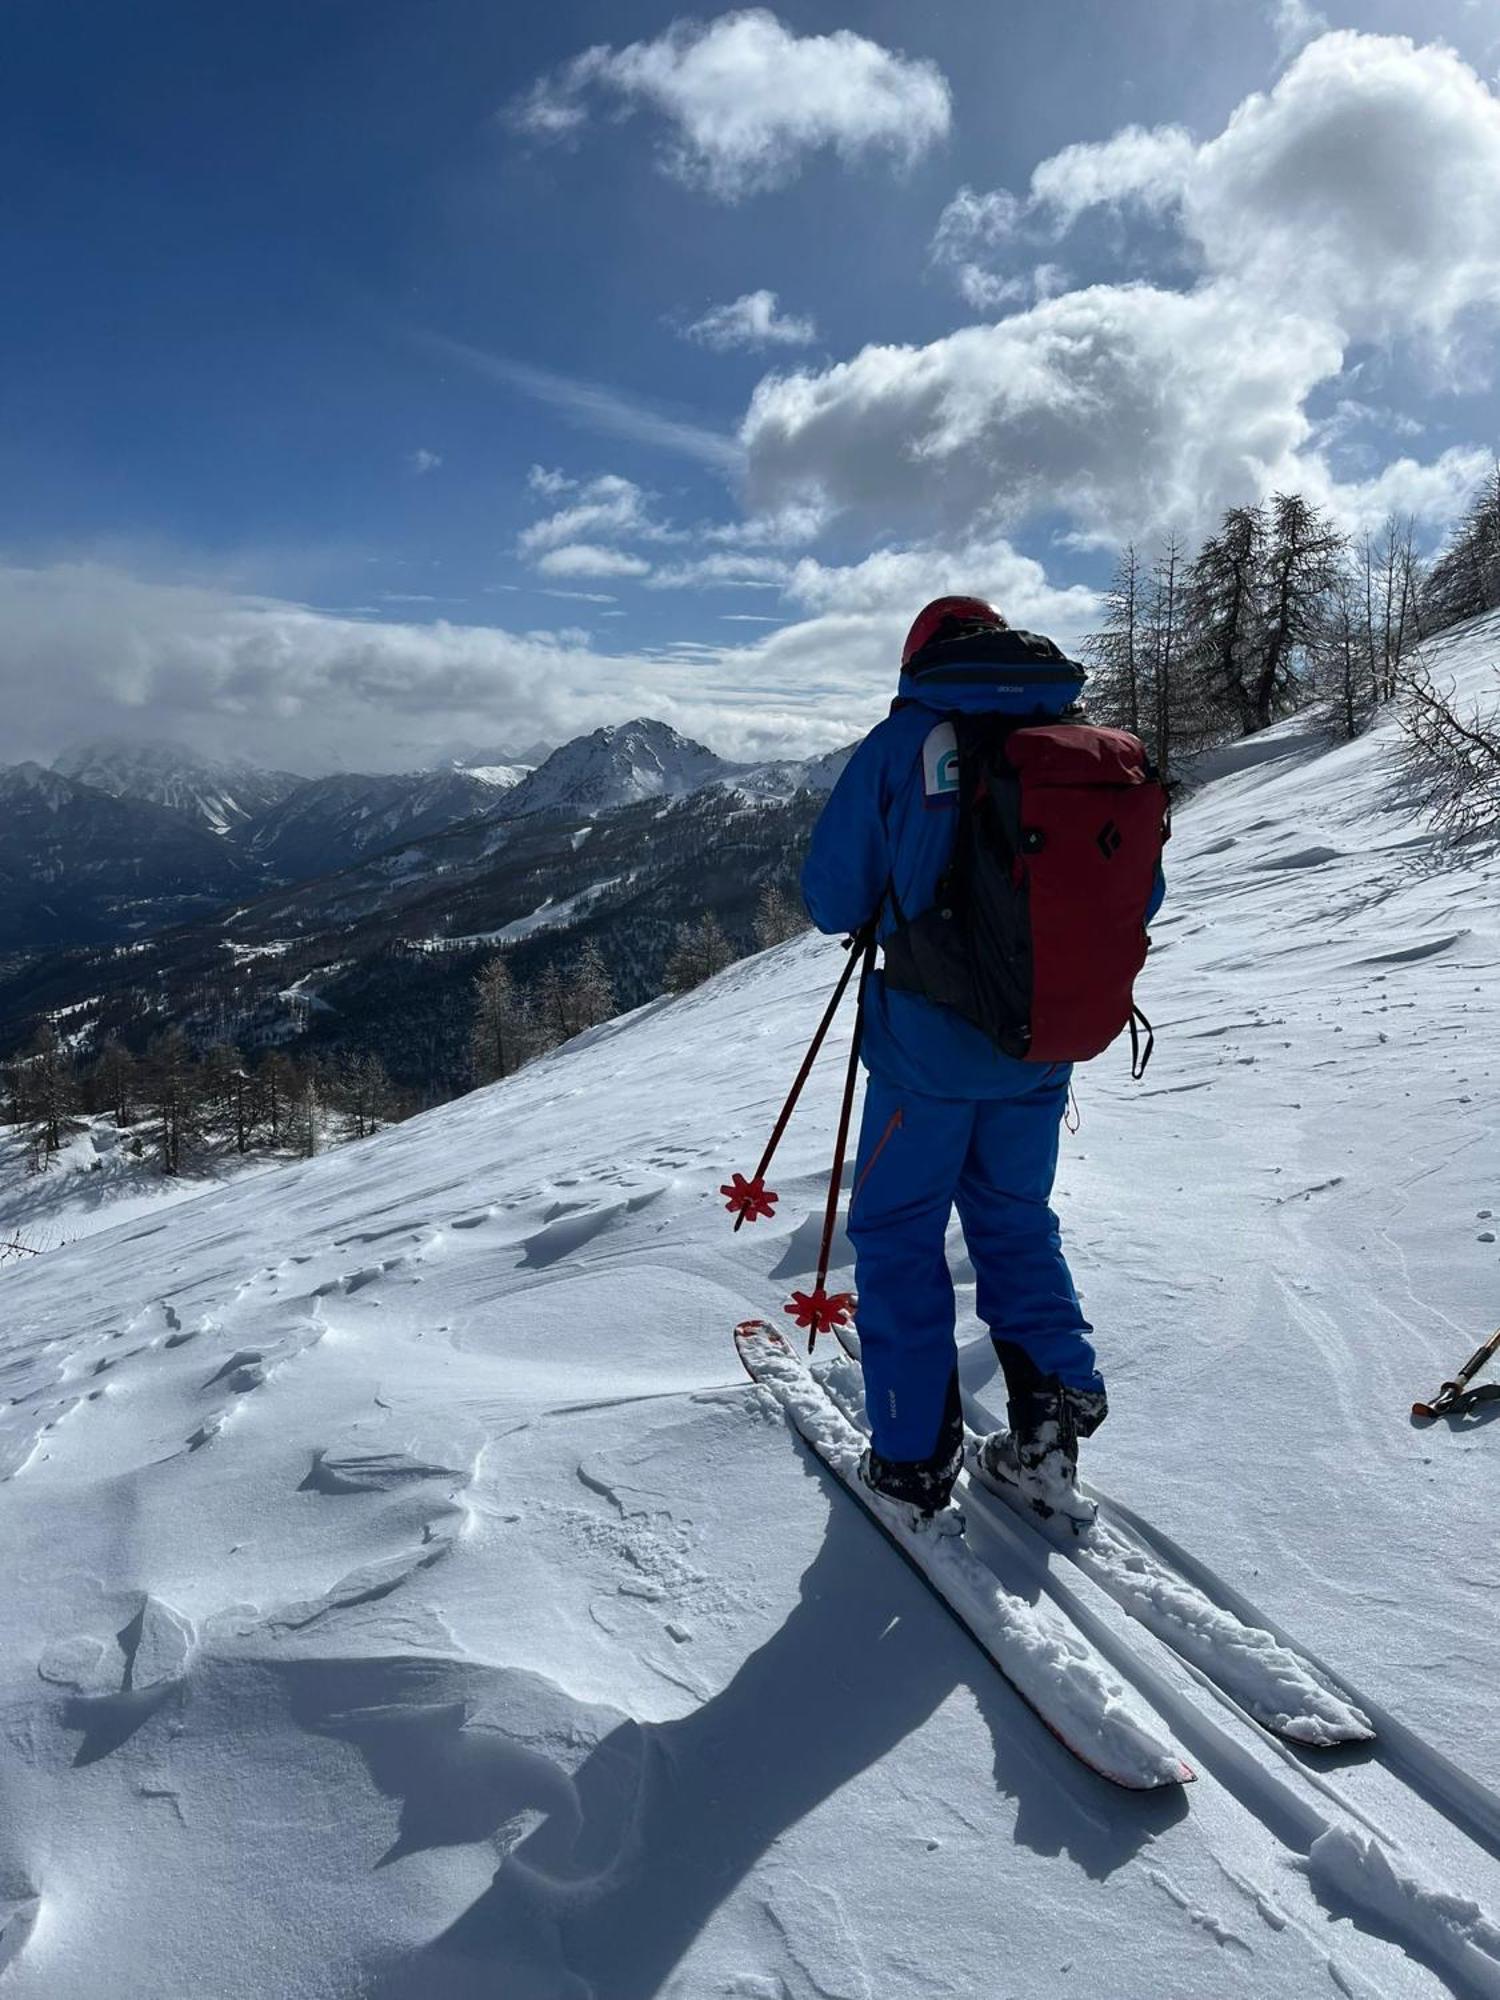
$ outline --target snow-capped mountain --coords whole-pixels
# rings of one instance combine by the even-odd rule
[[[305,782],[253,820],[242,834],[247,851],[283,881],[330,874],[387,847],[437,834],[465,820],[491,813],[511,795],[515,787],[480,771],[444,770],[397,774],[338,774]]]
[[[1394,722],[1334,746],[1303,716],[1241,746],[1180,809],[1141,999],[1161,1032],[1143,1085],[1117,1049],[1079,1074],[1083,1132],[1064,1135],[1057,1201],[1113,1394],[1085,1468],[1139,1530],[1141,1595],[1197,1649],[1198,1672],[1094,1581],[1097,1571],[976,1504],[969,1541],[1015,1606],[1072,1621],[1188,1753],[1198,1782],[1168,1797],[1114,1791],[1071,1761],[738,1369],[729,1334],[812,1277],[850,1016],[819,1066],[774,1167],[778,1214],[734,1235],[718,1187],[753,1162],[844,958],[835,941],[799,940],[585,1036],[516,1076],[350,1149],[250,1179],[0,1272],[0,1553],[8,1588],[0,1635],[0,1988],[28,2000],[124,1996],[380,1995],[380,2000],[711,2000],[959,2000],[1012,1993],[1096,2000],[1443,2000],[1500,1993],[1500,1737],[1494,1729],[1494,1448],[1483,1419],[1415,1430],[1406,1417],[1494,1322],[1500,861],[1482,850],[1445,855],[1393,791]],[[1376,1723],[1376,1741],[1352,1756],[1276,1742],[1212,1682],[1242,1626],[1187,1616],[1202,1601],[1266,1619],[1314,1652]],[[955,1232],[961,1382],[976,1413],[1000,1421],[1004,1391]],[[1434,670],[1491,701],[1498,621],[1432,648]]]
[[[249,873],[231,849],[187,815],[141,799],[113,796],[35,763],[0,768],[0,950],[16,951],[114,941],[185,918],[245,889]]]
[[[555,751],[514,790],[503,805],[506,818],[559,810],[602,813],[648,799],[679,797],[731,776],[738,768],[661,721],[641,718],[622,724],[606,726],[570,741]]]
[[[54,760],[53,769],[66,777],[117,798],[133,798],[181,812],[220,835],[232,834],[307,781],[293,774],[263,769],[247,762],[201,759],[177,744],[108,738],[77,745]]]
[[[509,790],[521,783],[535,767],[531,764],[519,763],[463,762],[447,767],[502,790]]]

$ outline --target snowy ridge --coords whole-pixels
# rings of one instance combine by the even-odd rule
[[[117,798],[134,798],[181,812],[220,836],[231,832],[284,798],[305,781],[293,774],[265,770],[244,761],[218,761],[198,758],[177,744],[110,738],[79,745],[54,759],[54,770],[82,784]]]

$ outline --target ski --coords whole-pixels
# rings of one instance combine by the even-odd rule
[[[981,1435],[969,1424],[966,1404],[966,1471],[961,1482],[964,1504],[1020,1524],[1077,1567],[1128,1614],[1223,1691],[1269,1733],[1301,1748],[1327,1748],[1373,1741],[1377,1731],[1362,1710],[1294,1648],[1268,1630],[1245,1621],[1175,1570],[1119,1517],[1106,1497],[1082,1481],[1079,1488],[1099,1508],[1096,1526],[1079,1536],[1068,1525],[1045,1522],[1018,1496],[998,1492],[972,1474],[973,1453]],[[863,1432],[865,1425],[862,1377],[853,1340],[839,1333],[845,1354],[818,1368],[825,1387],[844,1414]]]
[[[913,1526],[907,1510],[884,1503],[857,1478],[866,1439],[779,1330],[762,1321],[747,1321],[735,1329],[735,1345],[748,1376],[774,1398],[797,1433],[937,1595],[1056,1739],[1099,1776],[1127,1789],[1148,1790],[1190,1782],[1195,1774],[1159,1723],[1062,1613],[1046,1603],[1033,1604],[1007,1590],[961,1535]]]

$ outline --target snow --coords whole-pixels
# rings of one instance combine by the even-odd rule
[[[1399,2000],[1500,1991],[1500,1738],[1492,1728],[1497,1589],[1493,1448],[1483,1420],[1415,1429],[1407,1415],[1495,1322],[1500,1256],[1480,1213],[1496,1209],[1497,862],[1436,855],[1391,776],[1391,730],[1330,750],[1301,721],[1257,742],[1179,810],[1164,910],[1140,995],[1159,1040],[1143,1086],[1115,1050],[1079,1078],[1083,1130],[1065,1143],[1058,1201],[1111,1382],[1113,1417],[1088,1447],[1087,1472],[1158,1561],[1328,1664],[1378,1729],[1377,1745],[1333,1758],[1271,1740],[1075,1564],[984,1526],[974,1542],[1010,1594],[1068,1615],[1199,1772],[1190,1789],[1130,1795],[1101,1784],[1052,1740],[737,1368],[729,1332],[809,1274],[844,1056],[834,1037],[778,1160],[779,1217],[732,1234],[716,1188],[752,1165],[842,959],[838,944],[804,938],[590,1034],[505,1082],[362,1143],[148,1214],[0,1275],[0,1538],[8,1589],[0,1642],[0,1980],[8,2000],[211,1994],[218,2000],[458,2000],[961,1999],[1040,1992],[1130,2000],[1353,1994]],[[1477,690],[1500,654],[1500,619],[1435,648],[1434,668]],[[994,1407],[996,1388],[956,1237],[966,1390]]]
[[[531,773],[532,765],[514,764],[491,764],[465,765],[461,767],[469,776],[498,789],[512,789]]]
[[[17,1241],[34,1250],[50,1251],[211,1192],[242,1176],[268,1170],[266,1161],[219,1156],[192,1174],[163,1178],[155,1162],[153,1135],[148,1127],[122,1134],[110,1118],[78,1119],[45,1174],[27,1172],[28,1145],[16,1127],[0,1125],[0,1283],[22,1265],[3,1255],[3,1244]]]

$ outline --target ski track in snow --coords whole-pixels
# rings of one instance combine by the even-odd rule
[[[1325,751],[1301,722],[1249,745],[1180,813],[1145,1001],[1160,1034],[1149,1085],[1135,1092],[1109,1056],[1078,1079],[1084,1128],[1065,1143],[1058,1204],[1111,1379],[1114,1416],[1089,1453],[1121,1534],[1165,1566],[1143,1586],[1171,1611],[1171,1573],[1305,1652],[1376,1724],[1377,1745],[1331,1756],[1281,1745],[1021,1525],[986,1518],[974,1540],[1012,1594],[1061,1607],[1186,1748],[1201,1778],[1188,1794],[1121,1796],[1087,1776],[1043,1731],[738,1372],[729,1333],[811,1270],[843,1050],[835,1037],[778,1163],[779,1218],[732,1236],[716,1188],[752,1163],[839,963],[838,946],[804,940],[585,1038],[516,1078],[363,1144],[178,1204],[0,1274],[0,1535],[9,1586],[0,1650],[0,1997],[98,2000],[102,1978],[120,2000],[494,2000],[909,2000],[1051,1992],[1171,2000],[1217,1995],[1500,1996],[1500,1762],[1490,1730],[1497,1572],[1489,1420],[1412,1429],[1404,1414],[1494,1323],[1499,929],[1495,865],[1476,855],[1438,867],[1392,795],[1389,732]],[[955,1235],[965,1390],[992,1400],[994,1368]],[[1434,665],[1472,687],[1500,649],[1499,618],[1457,634]]]

